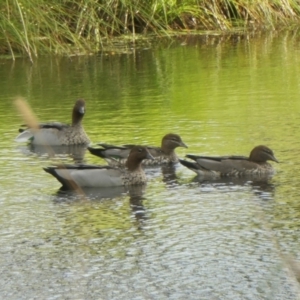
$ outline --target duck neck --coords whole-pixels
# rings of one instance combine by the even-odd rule
[[[167,145],[162,144],[161,147],[162,152],[169,156],[173,155],[175,154],[174,149],[175,148],[172,148]]]
[[[126,164],[125,164],[127,169],[132,172],[135,171],[137,171],[142,170],[141,163],[143,161],[133,161],[129,158],[131,157],[129,157],[126,162]]]
[[[72,118],[72,126],[76,126],[81,125],[81,121],[82,121],[84,115],[79,112],[78,111],[74,109],[73,111]]]

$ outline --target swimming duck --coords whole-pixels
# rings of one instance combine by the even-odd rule
[[[261,175],[271,175],[275,172],[271,164],[266,161],[270,160],[278,163],[278,161],[275,157],[273,151],[269,148],[263,145],[259,145],[254,148],[251,152],[249,157],[241,156],[228,156],[214,157],[204,156],[190,155],[186,155],[186,157],[191,159],[196,162],[185,161],[187,160],[180,160],[180,163],[196,173],[201,176],[218,177],[227,176],[240,177],[238,176]]]
[[[149,151],[154,159],[150,160],[146,158],[143,162],[143,165],[147,166],[170,164],[180,162],[174,150],[178,147],[182,147],[187,148],[187,145],[184,143],[179,135],[171,133],[169,133],[162,138],[161,147],[146,146]],[[105,159],[110,165],[121,165],[125,164],[127,158],[130,151],[135,145],[128,145],[118,146],[106,144],[97,144],[103,148],[87,147],[91,154],[98,156]]]
[[[44,170],[54,176],[64,187],[73,188],[78,186],[83,187],[101,187],[124,186],[143,184],[147,182],[146,176],[141,166],[141,162],[145,159],[151,159],[153,158],[145,146],[136,146],[132,148],[124,166],[122,167],[102,166],[81,164],[79,165],[61,165],[44,168]]]
[[[84,130],[82,124],[82,120],[84,116],[85,112],[85,101],[82,99],[78,99],[75,103],[72,113],[72,125],[68,125],[60,122],[40,123],[38,129],[28,128],[20,128],[19,131],[20,133],[15,140],[18,142],[29,142],[35,145],[49,145],[53,146],[68,145],[80,145],[78,144],[86,145],[90,143],[90,140]]]

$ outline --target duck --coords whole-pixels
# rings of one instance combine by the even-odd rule
[[[57,165],[44,168],[45,171],[53,176],[62,184],[63,188],[72,189],[76,189],[77,187],[96,188],[105,187],[126,186],[146,184],[147,180],[145,173],[141,166],[142,161],[145,159],[153,159],[152,155],[149,152],[146,147],[138,145],[132,148],[124,166],[120,167],[110,166],[109,165],[103,166],[83,164],[75,165]]]
[[[253,175],[257,176],[272,175],[275,173],[273,166],[266,161],[272,161],[279,163],[271,149],[263,145],[258,146],[254,147],[250,153],[249,157],[243,156],[204,156],[192,155],[188,154],[186,157],[193,160],[193,162],[181,159],[179,160],[182,165],[198,174],[196,175],[207,177],[239,177]]]
[[[175,164],[179,162],[179,159],[174,151],[177,147],[181,147],[188,148],[186,144],[182,141],[181,137],[177,134],[171,133],[167,133],[162,139],[160,147],[150,146],[146,146],[149,151],[153,157],[151,160],[147,159],[143,160],[143,166],[150,166],[170,164]],[[90,153],[94,155],[102,158],[106,160],[109,165],[124,165],[130,151],[135,145],[130,144],[119,146],[101,143],[97,145],[102,147],[101,148],[89,147],[87,148]]]
[[[86,145],[90,144],[90,140],[85,131],[82,125],[82,120],[84,116],[85,112],[85,99],[78,99],[75,103],[72,112],[72,124],[70,125],[58,122],[54,122],[42,123],[38,125],[38,129],[31,128],[25,125],[21,125],[27,127],[19,129],[20,134],[16,137],[15,141],[20,142],[27,142],[34,145],[47,145],[52,146],[75,145]]]

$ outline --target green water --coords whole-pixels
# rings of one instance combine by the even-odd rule
[[[196,299],[297,299],[299,289],[292,274],[286,271],[286,263],[283,257],[287,254],[299,259],[299,228],[300,224],[298,134],[300,123],[299,35],[290,33],[238,38],[208,38],[186,37],[158,44],[148,49],[135,49],[131,53],[68,58],[42,57],[32,66],[27,60],[0,60],[0,107],[1,125],[0,164],[1,170],[0,223],[1,261],[0,296],[7,299]],[[188,153],[209,155],[248,154],[255,145],[264,144],[273,149],[280,164],[273,164],[278,173],[267,182],[193,182],[194,174],[180,165],[173,173],[167,174],[158,168],[147,170],[149,182],[145,190],[128,193],[122,189],[88,190],[85,198],[71,193],[63,194],[58,191],[61,184],[41,169],[57,161],[72,162],[73,158],[67,155],[51,157],[46,153],[34,152],[24,145],[14,142],[19,125],[23,122],[12,103],[17,95],[25,98],[41,121],[53,120],[69,122],[74,101],[82,96],[87,101],[87,112],[84,118],[84,128],[93,142],[121,143],[135,143],[159,145],[163,135],[169,132],[179,133],[189,149],[178,148],[177,153],[181,157]],[[104,164],[104,161],[86,153],[84,158],[86,162]]]

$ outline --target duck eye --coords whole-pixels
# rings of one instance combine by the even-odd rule
[[[140,149],[139,147],[138,152],[141,153],[142,151],[141,147]]]

